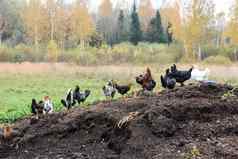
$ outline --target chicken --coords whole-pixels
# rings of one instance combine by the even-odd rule
[[[136,77],[136,82],[142,86],[143,90],[152,91],[154,91],[152,90],[156,87],[156,83],[151,74],[151,72],[149,68],[147,68],[146,73],[144,75],[140,75]]]
[[[61,100],[61,102],[65,108],[69,109],[68,110],[73,106],[76,104],[76,103],[73,97],[73,93],[72,89],[69,89],[66,94],[65,98]]]
[[[84,103],[89,96],[90,96],[91,92],[90,90],[85,90],[84,92],[80,92],[80,94],[78,98],[76,99],[80,105],[81,102],[82,103]]]
[[[45,96],[44,99],[44,114],[49,114],[53,113],[53,104],[49,96]]]
[[[41,100],[38,104],[36,100],[37,99],[32,99],[31,110],[32,114],[36,115],[40,115],[43,114],[44,108],[44,102],[42,101]]]
[[[205,70],[202,70],[198,69],[198,67],[196,65],[192,72],[191,79],[193,80],[200,81],[204,81],[208,80],[208,77],[210,73],[210,71],[207,67]]]
[[[80,98],[80,87],[77,85],[74,90],[73,93],[73,100],[75,100],[79,98]]]
[[[123,96],[129,92],[131,88],[132,84],[124,85],[119,85],[116,83],[114,83],[116,89],[118,93],[122,95]]]
[[[35,99],[32,99],[31,109],[31,113],[35,115],[37,115],[37,111],[38,105]]]
[[[109,97],[112,99],[113,99],[116,93],[116,89],[113,83],[113,81],[110,81],[106,84],[108,85],[103,86],[102,91],[103,89],[103,92],[107,99],[108,96]]]
[[[173,89],[175,87],[176,83],[176,79],[175,79],[172,77],[169,69],[168,70],[167,68],[166,73],[164,77],[161,75],[161,83],[164,88]]]
[[[80,92],[80,87],[78,86],[77,85],[73,93],[73,100],[78,102],[78,104],[83,103],[84,103],[87,98],[91,93],[91,91],[89,90],[85,90],[84,92]]]
[[[1,128],[0,129],[0,137],[7,140],[12,138],[13,137],[17,136],[18,134],[19,136],[19,131],[13,129],[11,126],[7,125],[8,126],[5,126]]]
[[[171,68],[171,74],[170,72],[172,79],[173,77],[176,81],[176,82],[181,84],[181,86],[184,86],[184,82],[190,79],[191,78],[191,74],[193,69],[193,67],[191,68],[187,71],[181,71],[177,70],[177,66],[174,64]]]

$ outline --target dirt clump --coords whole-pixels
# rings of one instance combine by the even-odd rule
[[[206,84],[194,84],[183,87],[178,87],[173,90],[165,90],[155,95],[147,97],[128,98],[126,101],[122,100],[111,102],[103,102],[95,104],[88,109],[75,108],[67,112],[62,112],[43,117],[38,120],[30,117],[17,121],[14,125],[14,130],[19,133],[10,139],[0,139],[0,158],[19,159],[31,158],[74,159],[163,159],[167,158],[172,159],[196,158],[209,159],[213,158],[238,159],[238,101],[235,96],[222,98],[222,96],[233,89],[231,86],[219,84],[208,85]],[[124,123],[118,128],[119,121]],[[129,116],[134,113],[134,116]]]

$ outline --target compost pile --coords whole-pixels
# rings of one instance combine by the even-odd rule
[[[143,97],[129,98],[125,101],[121,100],[110,102],[103,102],[92,105],[89,109],[75,108],[67,112],[62,112],[43,117],[38,120],[31,117],[20,120],[15,123],[14,128],[18,132],[16,136],[7,140],[1,139],[0,150],[0,158],[10,158],[15,159],[35,158],[70,159],[72,158],[87,159],[173,159],[196,158],[209,159],[213,158],[238,159],[238,101],[236,97],[237,92],[232,90],[232,95],[229,95],[233,87],[220,84],[211,85],[203,84],[194,84],[183,87],[178,87],[173,90],[165,90],[155,95],[148,97]],[[135,115],[128,120],[122,120],[132,113]],[[124,121],[119,127],[118,121]]]

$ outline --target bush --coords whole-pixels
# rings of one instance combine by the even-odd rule
[[[52,41],[49,41],[47,48],[47,59],[51,62],[57,62],[58,61],[59,51],[57,44],[54,40],[50,40]]]
[[[230,59],[226,57],[219,55],[217,56],[211,56],[207,58],[203,61],[205,64],[217,64],[224,65],[228,65],[232,63]]]
[[[8,47],[5,45],[0,45],[0,60],[1,62],[6,61],[12,61],[13,57],[13,55],[12,57],[13,53],[12,49]]]

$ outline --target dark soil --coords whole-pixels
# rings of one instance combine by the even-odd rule
[[[232,97],[220,98],[226,93],[233,88],[225,85],[212,85],[201,84],[199,85],[191,85],[183,87],[179,87],[173,90],[166,90],[156,95],[149,97],[145,97],[129,98],[125,101],[106,102],[95,104],[89,109],[83,109],[77,108],[73,109],[69,112],[62,112],[43,117],[37,120],[32,117],[21,120],[15,123],[14,129],[18,133],[10,139],[0,139],[0,158],[23,159],[31,158],[44,159],[48,158],[55,159],[141,159],[179,159],[188,158],[215,159],[238,159],[238,98]],[[117,126],[118,121],[132,112],[140,113],[132,120],[119,129]]]

